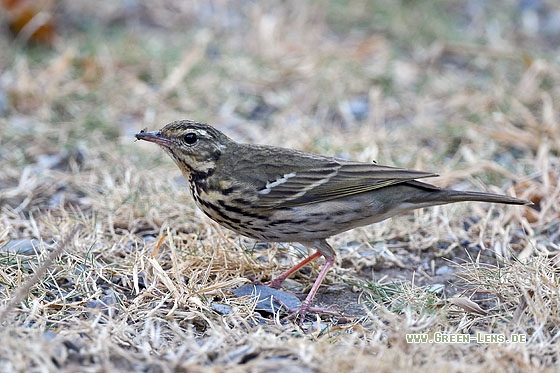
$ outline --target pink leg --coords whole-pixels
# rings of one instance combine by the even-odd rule
[[[301,306],[297,312],[296,310],[296,316],[300,316],[300,322],[303,321],[307,312],[311,308],[311,303],[317,292],[329,269],[333,266],[335,259],[334,257],[326,258],[325,263],[318,276],[306,298],[303,302]]]
[[[332,313],[327,309],[311,307],[312,302],[319,288],[326,276],[330,268],[334,265],[336,253],[330,245],[324,239],[310,242],[300,242],[309,246],[313,246],[317,251],[270,282],[268,285],[274,288],[279,288],[282,282],[293,273],[308,263],[322,256],[325,256],[325,262],[318,276],[306,298],[302,303],[300,307],[296,309],[287,310],[291,313],[286,319],[298,318],[300,325],[306,317],[307,312],[328,313]]]
[[[310,262],[318,258],[323,255],[321,252],[317,251],[283,273],[268,283],[268,286],[277,289],[281,287],[282,282],[292,274]],[[314,288],[318,281],[316,281],[311,290],[310,294],[312,293]],[[317,279],[317,280],[322,279],[326,276],[321,277],[321,273]],[[334,263],[334,258],[333,258],[329,267]],[[324,266],[321,272],[325,271],[326,275],[325,267]],[[320,284],[320,281],[317,287],[318,288]],[[316,294],[317,289],[315,289]],[[309,302],[312,300],[310,298]]]

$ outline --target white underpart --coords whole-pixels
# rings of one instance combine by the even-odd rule
[[[291,178],[296,176],[296,173],[292,172],[292,173],[285,174],[280,178],[272,182],[267,182],[265,188],[259,191],[260,194],[269,194],[273,188],[282,184],[286,182]]]

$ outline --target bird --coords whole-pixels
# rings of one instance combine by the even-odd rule
[[[493,193],[445,189],[417,180],[439,176],[435,173],[340,159],[282,147],[237,142],[210,125],[192,120],[179,120],[167,124],[161,130],[150,132],[142,130],[135,135],[136,139],[156,143],[170,156],[188,182],[195,203],[210,219],[235,232],[253,239],[269,242],[297,242],[316,251],[268,283],[269,287],[280,288],[283,281],[308,263],[323,256],[325,261],[310,290],[299,308],[289,311],[302,322],[306,315],[314,308],[312,302],[326,275],[335,262],[336,252],[327,241],[329,237],[354,228],[379,222],[401,213],[420,208],[457,202],[471,201],[521,205],[531,205],[530,201]]]

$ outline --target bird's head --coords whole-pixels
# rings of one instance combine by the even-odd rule
[[[168,124],[159,131],[147,132],[143,130],[135,135],[138,140],[143,140],[155,143],[159,145],[166,151],[179,167],[184,174],[201,173],[207,173],[214,169],[216,163],[224,151],[235,143],[228,137],[219,131],[206,124],[187,120],[182,120],[173,122]]]

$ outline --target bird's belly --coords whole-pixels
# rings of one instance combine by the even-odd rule
[[[309,241],[326,238],[354,228],[379,222],[399,213],[416,207],[402,205],[402,208],[388,208],[381,202],[367,198],[347,198],[297,206],[263,210],[249,204],[242,206],[237,205],[233,206],[220,201],[216,204],[209,204],[195,194],[195,199],[198,205],[206,215],[223,226],[240,234],[256,239],[280,242]]]
[[[273,232],[277,236],[282,236],[284,241],[298,241],[323,239],[354,228],[374,223],[385,219],[386,217],[377,215],[373,209],[364,206],[350,204],[346,203],[342,204],[334,202],[324,202],[320,203],[277,210],[271,212],[269,227],[269,232]]]

